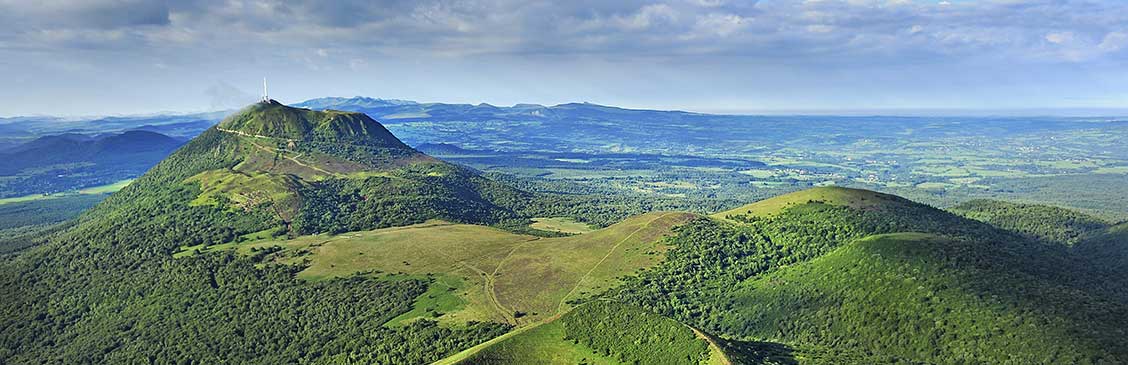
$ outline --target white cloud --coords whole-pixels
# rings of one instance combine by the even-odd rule
[[[1066,31],[1068,32],[1054,32],[1046,34],[1044,38],[1048,42],[1056,44],[1064,44],[1072,42],[1074,38],[1074,33]]]
[[[612,2],[570,2],[499,0],[456,1],[408,0],[337,2],[259,0],[214,2],[202,0],[169,1],[161,6],[138,0],[51,1],[45,8],[21,1],[0,0],[11,11],[0,15],[0,45],[9,48],[33,48],[66,54],[68,48],[95,49],[135,49],[140,53],[175,47],[202,51],[280,46],[315,49],[321,58],[342,49],[378,54],[408,54],[419,56],[456,57],[471,54],[557,54],[575,52],[641,57],[677,53],[689,49],[721,54],[753,56],[790,56],[822,52],[850,53],[858,57],[911,52],[954,55],[1017,56],[1046,53],[1045,46],[1086,43],[1098,49],[1120,49],[1122,34],[1114,31],[1128,24],[1128,3],[1104,1],[1063,4],[1054,0],[961,2],[941,8],[930,2],[894,0],[826,0],[795,2],[683,0]],[[906,32],[920,37],[889,38]],[[878,44],[850,41],[881,39]],[[1059,16],[1067,8],[1070,17]],[[42,9],[54,9],[64,17]]]
[[[353,71],[362,71],[368,69],[368,62],[363,59],[356,58],[350,60],[348,66]]]
[[[623,17],[616,17],[617,23],[623,28],[633,30],[645,29],[662,22],[673,22],[677,20],[677,14],[671,6],[664,4],[653,4],[644,6],[635,13],[629,16]]]
[[[835,29],[834,26],[827,25],[823,24],[813,24],[815,25],[810,25],[806,27],[808,32],[817,33],[827,33],[831,32]]]
[[[1098,47],[1101,51],[1108,52],[1113,52],[1118,51],[1128,46],[1128,33],[1122,32],[1110,32],[1105,35]]]
[[[723,37],[728,37],[740,31],[748,25],[751,20],[734,14],[711,13],[703,16],[700,16],[696,19],[693,31],[689,34],[692,38],[704,35],[709,35]]]

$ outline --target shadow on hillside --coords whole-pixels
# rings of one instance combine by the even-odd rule
[[[795,349],[784,344],[770,342],[748,341],[741,341],[723,340],[723,345],[726,351],[733,363],[738,364],[769,365],[797,365],[798,363],[794,356]]]

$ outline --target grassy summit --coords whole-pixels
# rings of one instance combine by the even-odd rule
[[[218,124],[218,129],[254,136],[277,138],[299,141],[308,140],[334,141],[344,143],[362,143],[367,145],[394,148],[410,149],[379,123],[362,113],[337,111],[333,110],[317,111],[286,106],[273,100],[267,102],[260,102],[247,107],[235,114],[226,118]]]
[[[139,180],[137,184],[108,206],[142,195],[152,195],[158,187],[184,189],[195,195],[187,201],[167,201],[170,206],[206,207],[228,212],[241,212],[261,215],[260,224],[282,226],[286,235],[359,230],[413,224],[436,218],[458,222],[492,224],[517,218],[510,208],[529,198],[527,194],[482,177],[473,171],[432,158],[405,145],[376,121],[360,113],[310,110],[290,107],[271,101],[254,104],[230,116],[186,145]]]
[[[824,204],[861,209],[879,209],[886,206],[911,204],[912,202],[906,199],[892,195],[867,190],[829,186],[827,187],[817,187],[778,196],[763,200],[726,211],[715,213],[713,217],[724,219],[731,216],[744,215],[763,217],[774,215],[789,207],[801,205],[812,202],[820,202]]]

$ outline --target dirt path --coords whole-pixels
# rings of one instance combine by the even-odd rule
[[[683,324],[694,332],[696,336],[705,340],[710,344],[711,349],[715,349],[720,361],[724,365],[731,365],[733,364],[725,353],[723,348],[718,344],[712,336],[706,334],[691,326]]]
[[[295,157],[287,156],[284,153],[282,157],[300,166],[314,170],[327,175],[334,176],[336,174],[315,166],[303,162]],[[217,127],[217,130],[224,132],[246,137],[266,139],[278,139],[280,138],[258,135],[245,133],[240,131],[224,129]],[[277,150],[249,141],[250,144],[266,152],[274,154],[278,152]],[[297,157],[301,157],[300,153]]]
[[[649,221],[612,246],[612,248],[594,265],[577,281],[575,286],[566,294],[561,299],[555,312],[557,314],[561,313],[565,304],[568,299],[594,271],[594,270],[600,266],[624,243],[638,233],[647,228],[654,222],[673,213],[665,213]]]
[[[516,325],[516,318],[510,310],[501,303],[497,296],[494,284],[497,276],[502,267],[505,263],[517,250],[531,242],[541,239],[538,237],[523,242],[517,245],[507,253],[507,255],[499,261],[493,272],[486,276],[485,290],[488,298],[498,312],[511,323]]]
[[[482,269],[468,263],[464,260],[459,260],[440,251],[427,249],[433,253],[442,256],[453,261],[458,265],[476,273],[485,280],[482,288],[484,294],[497,314],[507,322],[516,325],[516,320],[509,309],[504,306],[497,297],[494,285],[496,276],[505,262],[517,249],[526,244],[533,241],[539,240],[539,238],[535,238],[522,242],[511,249],[503,259],[499,261],[498,265],[494,268],[493,272],[488,273]]]

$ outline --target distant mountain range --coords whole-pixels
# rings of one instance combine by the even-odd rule
[[[0,197],[57,192],[90,186],[107,184],[138,176],[164,158],[185,141],[158,133],[141,130],[133,130],[128,132],[91,135],[73,133],[45,136],[0,152],[0,176],[9,177],[0,181]]]
[[[557,151],[639,152],[684,154],[693,151],[694,140],[743,136],[773,141],[802,137],[816,131],[823,135],[834,135],[839,141],[869,138],[888,138],[909,134],[920,136],[962,134],[1008,135],[1043,130],[1064,130],[1091,127],[1096,118],[1038,117],[950,117],[842,116],[768,116],[707,114],[672,110],[629,109],[589,103],[569,103],[550,106],[535,104],[518,104],[511,106],[496,106],[484,103],[473,104],[423,103],[408,100],[375,98],[356,96],[315,98],[292,105],[296,107],[323,110],[329,109],[364,113],[380,121],[409,144],[430,143],[453,143],[476,149],[520,149],[523,145],[509,143],[513,140],[529,141],[528,148],[543,149],[538,143],[563,143]],[[0,151],[42,136],[75,133],[90,135],[137,130],[157,132],[176,138],[192,138],[233,111],[217,111],[207,113],[85,118],[35,117],[0,118]],[[500,145],[498,140],[506,135],[473,133],[483,127],[513,135]],[[961,123],[976,122],[977,129],[960,128]],[[421,125],[417,122],[441,123],[441,125]],[[462,128],[456,132],[449,129],[455,126]]]
[[[331,109],[361,112],[392,124],[403,121],[429,120],[476,121],[481,122],[503,120],[521,121],[534,120],[577,120],[600,119],[617,120],[626,117],[654,122],[659,120],[668,122],[680,120],[688,116],[699,116],[703,114],[680,111],[664,111],[620,108],[589,103],[571,103],[548,106],[536,104],[518,104],[508,107],[491,105],[486,103],[474,104],[420,103],[414,101],[379,99],[365,97],[339,98],[315,98],[293,106],[315,109]]]
[[[217,111],[217,112],[186,114],[164,114],[137,116],[74,118],[66,118],[47,116],[0,118],[0,152],[43,136],[66,134],[81,134],[91,136],[106,134],[119,134],[126,131],[137,130],[160,133],[171,137],[187,140],[213,125],[231,111]]]

